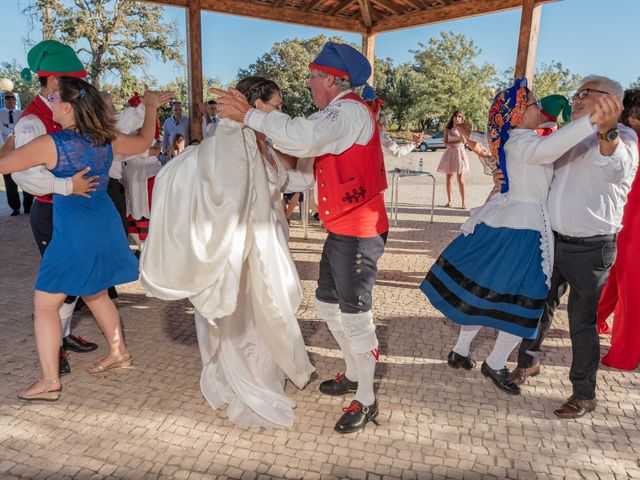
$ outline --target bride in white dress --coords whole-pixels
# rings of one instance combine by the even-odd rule
[[[228,119],[219,123],[215,136],[205,139],[200,146],[188,149],[163,168],[156,179],[149,234],[141,259],[141,282],[149,294],[166,299],[189,298],[196,310],[195,321],[203,368],[200,383],[203,394],[214,410],[228,404],[227,415],[232,422],[243,426],[290,427],[295,423],[295,402],[284,393],[285,378],[289,378],[298,388],[304,387],[314,369],[310,364],[295,313],[302,299],[301,284],[287,245],[288,228],[281,201],[281,192],[288,182],[302,189],[313,182],[312,173],[286,169],[287,158],[277,154],[265,137]],[[236,88],[242,92],[253,106],[267,112],[282,107],[281,92],[275,83],[260,77],[249,77],[239,82]]]

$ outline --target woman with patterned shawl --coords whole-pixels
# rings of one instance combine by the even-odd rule
[[[493,350],[482,365],[481,372],[492,380],[496,387],[514,396],[520,393],[519,387],[513,383],[506,364],[509,355],[522,339],[535,336],[550,285],[553,257],[553,239],[546,207],[546,200],[553,174],[553,161],[593,132],[592,118],[585,118],[571,123],[551,136],[541,137],[534,131],[540,123],[540,107],[532,92],[526,86],[526,79],[518,79],[511,87],[497,94],[489,113],[488,134],[490,147],[504,175],[501,191],[481,207],[472,210],[471,216],[461,227],[462,233],[443,251],[422,282],[421,288],[432,304],[448,318],[461,326],[459,339],[448,357],[448,364],[454,368],[472,369],[475,365],[469,353],[471,343],[483,325],[500,330]]]

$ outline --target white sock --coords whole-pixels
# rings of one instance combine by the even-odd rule
[[[71,332],[70,330],[71,322],[77,301],[77,297],[74,302],[69,304],[67,303],[63,303],[59,310],[60,321],[61,325],[61,343],[63,338],[69,336]]]
[[[346,366],[344,374],[349,381],[358,382],[358,372],[355,357],[351,349],[345,333],[338,304],[331,304],[315,299],[316,309],[321,319],[325,320],[328,327],[339,346],[343,354]]]
[[[375,401],[375,396],[373,387],[375,370],[378,353],[378,341],[375,332],[375,328],[371,311],[354,314],[349,314],[342,312],[342,317],[346,338],[354,354],[358,375],[358,387],[354,398],[365,406],[372,405]]]
[[[456,344],[453,348],[454,352],[464,357],[469,357],[470,347],[472,342],[482,327],[480,326],[470,326],[462,325],[459,336]]]
[[[503,331],[500,331],[492,351],[485,361],[491,369],[498,370],[505,368],[507,363],[508,358],[511,353],[523,338]]]
[[[358,387],[355,396],[355,400],[359,401],[362,405],[367,406],[371,405],[375,402],[374,383],[374,377],[377,360],[378,351],[377,348],[373,350],[365,353],[355,355],[356,362],[358,370],[358,376],[360,380],[358,383]]]

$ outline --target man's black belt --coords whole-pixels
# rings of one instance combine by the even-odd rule
[[[559,240],[566,243],[579,244],[593,244],[609,242],[615,242],[617,238],[617,234],[600,235],[596,235],[587,237],[573,237],[560,234],[556,232],[553,232],[555,237]]]

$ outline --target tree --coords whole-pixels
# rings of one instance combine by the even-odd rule
[[[631,89],[640,88],[640,77],[638,77],[638,79],[634,82],[630,84],[629,88]]]
[[[423,127],[440,129],[443,123],[447,122],[455,110],[462,109],[467,119],[477,128],[485,126],[488,109],[494,94],[495,68],[492,64],[477,65],[475,58],[482,52],[474,43],[464,35],[451,32],[442,32],[439,38],[431,38],[427,44],[419,43],[419,49],[412,51],[415,59],[413,69],[417,74],[415,86],[415,102],[410,114],[410,119],[416,121]]]
[[[535,70],[533,85],[533,90],[537,98],[541,98],[548,95],[557,94],[562,95],[569,98],[574,94],[580,83],[581,76],[573,73],[567,68],[563,67],[561,62],[553,61],[548,64],[543,63]],[[506,70],[503,74],[503,78],[497,85],[497,90],[502,90],[507,88],[513,83],[514,71],[513,67]]]
[[[88,76],[93,85],[99,88],[107,75],[117,76],[125,89],[131,89],[137,83],[134,70],[145,66],[149,55],[155,56],[164,62],[174,61],[182,65],[183,61],[180,51],[184,41],[177,36],[176,22],[162,23],[162,6],[131,0],[73,0],[71,7],[59,0],[27,0],[26,14],[42,22],[44,38],[53,38],[74,46],[80,57],[85,60],[88,67]]]
[[[32,80],[28,82],[22,79],[20,75],[21,68],[15,60],[9,61],[4,61],[0,63],[0,78],[7,78],[13,81],[14,85],[14,92],[20,95],[21,104],[23,108],[30,102],[31,102],[40,89],[40,85],[37,78],[32,78]]]
[[[391,111],[399,130],[405,130],[408,126],[410,118],[411,109],[416,101],[415,94],[417,81],[417,74],[408,63],[395,67],[391,58],[383,60],[376,59],[374,83],[377,96],[383,99],[387,104],[386,108]]]
[[[269,52],[265,53],[246,69],[240,69],[238,73],[238,79],[252,75],[263,76],[276,82],[282,90],[283,96],[283,111],[292,116],[307,116],[316,110],[312,103],[312,98],[307,86],[307,80],[309,76],[308,64],[317,56],[326,41],[346,42],[339,37],[328,37],[321,35],[307,39],[291,39],[275,43]]]

